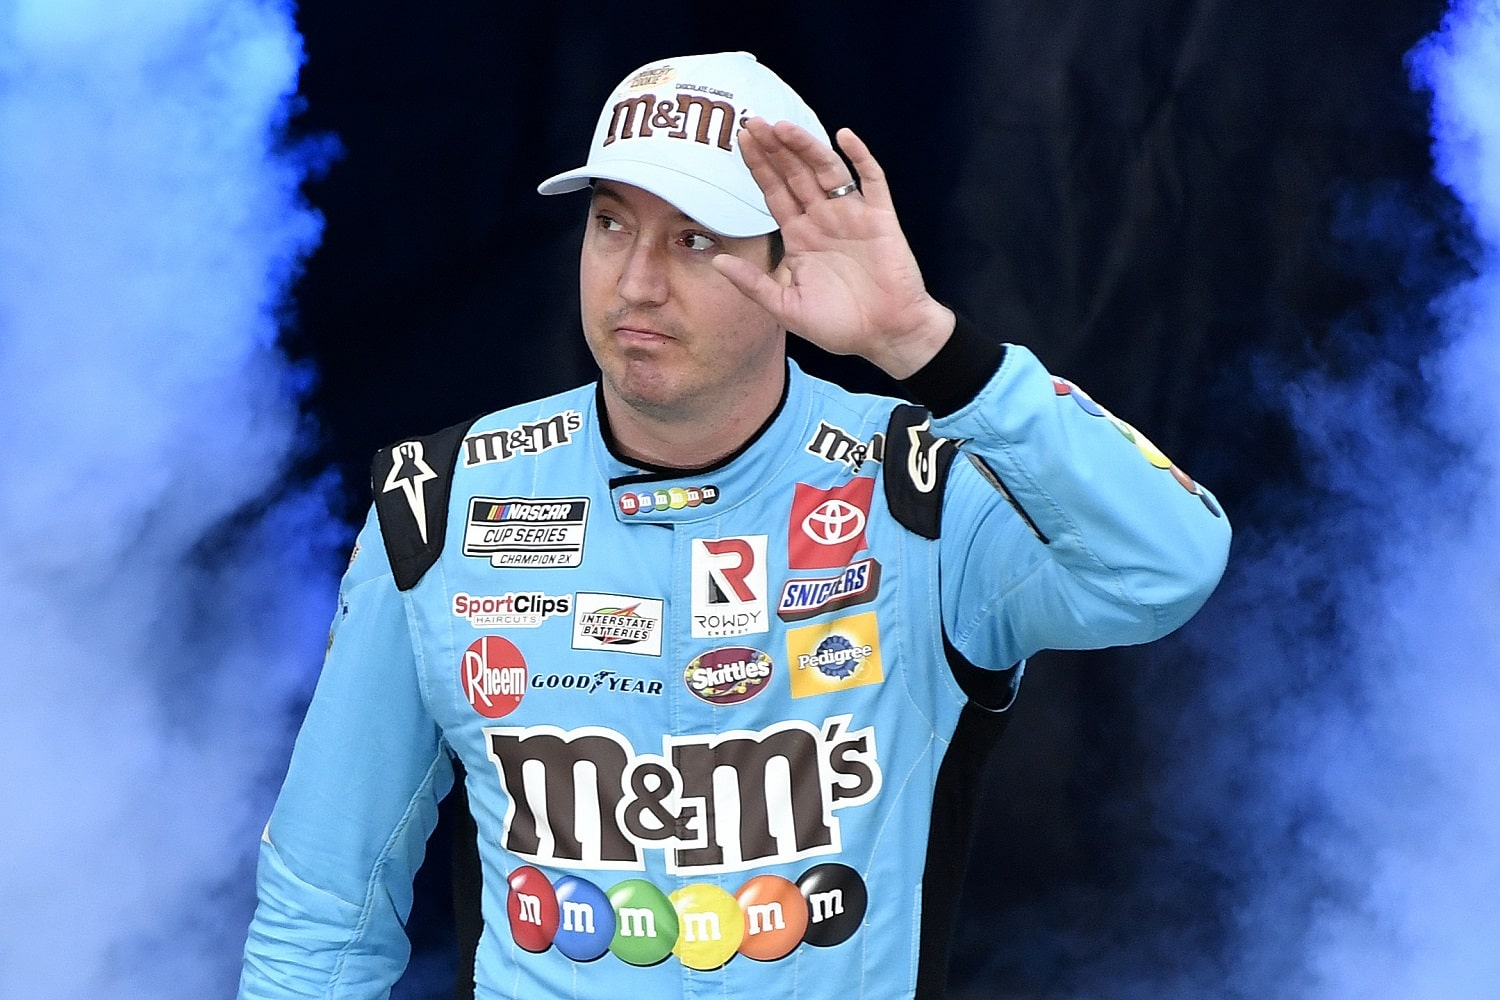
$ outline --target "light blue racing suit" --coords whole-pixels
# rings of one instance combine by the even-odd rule
[[[478,831],[485,929],[476,954],[476,998],[828,998],[898,1000],[940,995],[973,805],[972,769],[1005,717],[1025,658],[1037,650],[1145,643],[1179,627],[1207,598],[1224,568],[1230,529],[1215,500],[1135,432],[1017,346],[990,346],[964,326],[910,387],[966,389],[929,411],[839,389],[792,366],[781,408],[747,445],[717,466],[689,473],[644,468],[613,453],[596,388],[581,388],[382,451],[372,478],[376,502],[343,582],[327,660],[261,845],[258,908],[249,932],[241,998],[385,998],[407,962],[412,881],[459,757]]]

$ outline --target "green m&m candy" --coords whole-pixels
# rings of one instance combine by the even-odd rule
[[[636,966],[651,966],[671,955],[679,934],[679,923],[676,910],[666,896],[650,882],[639,879],[629,879],[616,884],[607,894],[616,917],[615,933],[608,949],[621,960]]]

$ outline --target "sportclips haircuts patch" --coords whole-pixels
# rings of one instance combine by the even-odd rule
[[[582,561],[589,502],[585,497],[553,498],[508,498],[472,497],[470,503],[463,548],[464,555],[488,559],[496,568],[559,567],[578,567]]]

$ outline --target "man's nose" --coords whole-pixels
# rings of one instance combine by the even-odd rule
[[[666,249],[655,240],[640,239],[633,244],[625,261],[619,280],[619,293],[628,303],[659,304],[666,300],[668,290]]]

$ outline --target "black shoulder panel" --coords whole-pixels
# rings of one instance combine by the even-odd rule
[[[470,423],[457,424],[428,436],[404,440],[377,452],[372,464],[372,493],[384,543],[398,589],[405,591],[414,586],[437,560],[443,548],[454,465]]]
[[[929,540],[940,537],[943,494],[950,466],[957,453],[957,443],[950,439],[934,437],[929,431],[930,414],[920,406],[901,404],[893,411],[885,438],[884,457],[884,486],[888,508],[903,526]]]

